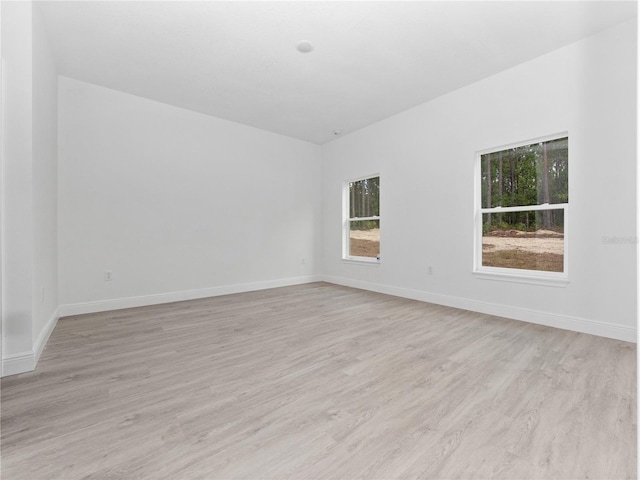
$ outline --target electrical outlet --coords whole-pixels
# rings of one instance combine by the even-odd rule
[[[433,275],[433,268],[432,266],[428,266],[428,275]]]
[[[112,271],[105,271],[104,274],[104,281],[112,281],[113,277],[113,275]]]
[[[304,258],[301,259],[301,264],[304,265],[306,264],[306,259]]]

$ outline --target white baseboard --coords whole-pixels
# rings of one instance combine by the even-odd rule
[[[15,354],[7,355],[2,358],[2,377],[33,371],[35,369],[36,361],[35,355],[33,351],[27,351]]]
[[[35,370],[38,361],[51,334],[56,326],[58,318],[58,309],[56,309],[51,316],[40,333],[33,346],[33,350],[5,356],[2,360],[2,377],[24,373]]]
[[[40,333],[34,345],[35,365],[37,363],[45,347],[47,342],[57,323],[59,316],[59,309],[56,309],[51,316]]]
[[[153,305],[225,295],[308,283],[320,281],[320,277],[316,275],[280,279],[233,285],[192,290],[123,298],[109,300],[62,305],[58,309],[60,317],[108,311],[136,307]]]
[[[326,282],[406,298],[473,311],[486,314],[584,333],[635,343],[637,342],[637,328],[585,319],[581,318],[485,302],[397,287],[338,277],[325,275],[320,278]]]

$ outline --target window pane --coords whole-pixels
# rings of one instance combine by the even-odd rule
[[[482,207],[487,208],[499,206],[520,206],[544,204],[568,203],[568,138],[563,138],[489,153],[481,156],[481,171]]]
[[[368,257],[375,258],[379,255],[380,249],[380,220],[370,220],[368,221],[354,221],[350,222],[349,241],[349,255],[353,256]]]
[[[350,209],[349,218],[359,218],[375,216],[379,216],[379,177],[374,177],[349,183],[349,201]]]
[[[564,272],[564,209],[552,210],[515,212],[496,214],[483,214],[482,262],[484,266],[556,272]],[[553,228],[545,229],[544,224],[550,224]]]

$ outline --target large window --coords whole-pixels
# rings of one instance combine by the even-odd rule
[[[376,176],[347,182],[345,190],[345,202],[344,241],[343,258],[355,260],[372,261],[379,260],[380,250],[380,177]]]
[[[568,193],[568,138],[564,136],[480,154],[477,179],[479,194],[477,216],[476,255],[476,272],[514,274],[551,278],[567,278],[567,260],[566,225],[569,200]]]

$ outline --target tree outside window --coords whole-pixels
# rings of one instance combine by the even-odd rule
[[[477,271],[490,271],[496,269],[514,269],[525,272],[553,272],[566,275],[567,260],[566,255],[566,218],[569,201],[568,192],[568,137],[562,137],[480,154],[480,175],[478,180],[480,184],[481,246],[480,262],[476,267]]]
[[[379,259],[380,251],[380,177],[376,176],[348,182],[347,191],[348,214],[345,224],[345,259]]]

